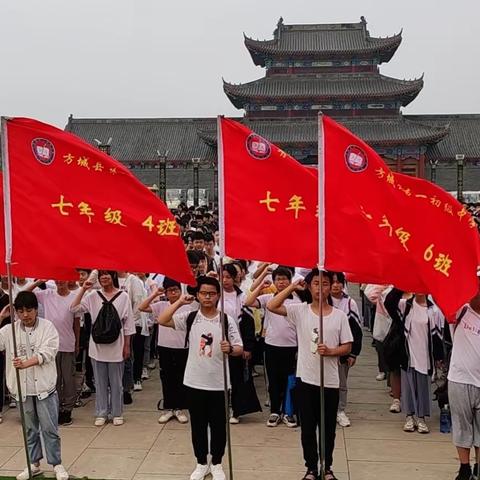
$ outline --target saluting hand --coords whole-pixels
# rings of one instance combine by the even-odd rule
[[[181,305],[188,305],[192,303],[195,299],[195,297],[191,295],[185,294],[180,297],[178,301],[180,304]]]

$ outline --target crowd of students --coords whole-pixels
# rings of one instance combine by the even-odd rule
[[[457,480],[466,480],[478,473],[478,449],[480,445],[480,293],[459,312],[450,330],[439,310],[427,294],[407,294],[388,285],[363,285],[361,310],[349,293],[343,272],[322,272],[246,260],[219,259],[216,213],[181,206],[175,213],[181,229],[189,261],[198,283],[192,288],[158,274],[79,269],[79,279],[71,282],[18,279],[12,284],[19,358],[14,358],[9,313],[8,279],[2,278],[0,297],[0,352],[0,412],[8,392],[14,401],[24,401],[32,473],[39,474],[42,455],[41,436],[49,465],[53,465],[57,480],[69,478],[62,464],[58,425],[68,426],[73,422],[72,413],[82,397],[95,395],[95,425],[100,427],[109,422],[118,427],[124,425],[124,405],[132,403],[158,359],[162,394],[158,422],[190,423],[193,449],[197,464],[190,480],[203,480],[210,472],[214,480],[226,479],[222,464],[226,443],[226,423],[239,424],[244,416],[261,410],[254,383],[256,365],[264,364],[270,411],[265,427],[300,427],[306,472],[302,480],[316,480],[319,476],[320,428],[320,357],[324,366],[325,479],[334,480],[333,459],[336,426],[351,426],[347,413],[348,375],[361,352],[363,326],[372,329],[379,360],[379,381],[388,380],[393,398],[390,412],[405,414],[404,432],[430,433],[426,419],[431,415],[432,379],[448,374],[448,400],[443,394],[441,408],[450,405],[454,439],[461,465]],[[15,368],[21,371],[22,400],[16,395]],[[471,447],[475,447],[476,461],[472,471],[469,457]],[[225,381],[229,391],[229,413],[225,408]],[[75,382],[76,370],[84,376],[79,388]],[[319,330],[320,310],[323,316],[323,331]],[[27,469],[16,478],[28,479]],[[3,390],[4,376],[9,391]]]

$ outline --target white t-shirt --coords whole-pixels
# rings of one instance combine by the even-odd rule
[[[70,306],[76,297],[76,293],[70,291],[66,296],[62,296],[52,289],[48,288],[45,290],[37,290],[35,294],[39,302],[43,307],[44,317],[52,322],[58,332],[59,338],[59,352],[75,352],[75,346],[76,340],[73,326],[75,317],[80,315],[73,314],[70,310]]]
[[[220,391],[224,389],[223,370],[223,354],[220,348],[220,344],[222,337],[222,327],[220,323],[220,316],[219,312],[213,319],[206,318],[199,310],[193,323],[189,336],[189,353],[184,378],[184,385],[197,389],[211,391]],[[236,323],[228,315],[228,340],[232,345],[243,346],[243,344]],[[173,317],[176,330],[182,331],[185,337],[187,319],[189,312],[176,313]],[[228,376],[228,385],[230,388],[230,382]]]
[[[245,297],[244,293],[237,294],[235,290],[232,292],[224,292],[224,309],[225,313],[235,320],[238,325],[240,321],[241,309],[244,303],[244,299]]]
[[[123,358],[124,336],[133,335],[136,333],[135,324],[132,312],[131,303],[127,293],[122,291],[120,295],[115,299],[113,303],[119,315],[122,325],[122,329],[117,340],[110,344],[98,344],[93,341],[93,336],[90,337],[89,348],[89,356],[96,361],[107,362],[123,362]],[[75,313],[84,313],[89,312],[92,319],[92,329],[99,312],[104,302],[96,290],[89,294],[84,296],[81,302],[78,306],[70,309]],[[105,292],[101,293],[105,296]]]
[[[34,366],[26,369],[26,389],[25,396],[37,396],[36,388],[35,383],[35,377]],[[34,341],[31,342],[30,340],[34,334],[34,327],[25,327],[26,337],[26,352],[25,359],[31,358],[33,355]]]
[[[418,372],[427,375],[430,368],[430,355],[428,346],[430,331],[428,312],[428,307],[419,305],[414,299],[405,323],[407,343],[409,350],[410,362],[410,366]],[[403,316],[406,306],[406,300],[402,299],[399,303],[399,309]]]
[[[118,278],[120,289],[127,292],[131,302],[132,309],[135,325],[142,328],[142,320],[141,313],[138,308],[138,305],[143,301],[145,294],[144,285],[141,279],[133,274],[129,274],[123,278]]]
[[[456,327],[452,326],[452,331],[455,327],[454,333],[452,333],[453,341],[453,346],[448,379],[454,382],[475,386],[480,388],[480,315],[476,313],[468,304],[466,312]],[[463,307],[457,314],[457,319],[463,309]]]
[[[297,347],[297,332],[295,326],[284,316],[273,313],[266,308],[267,303],[274,297],[273,293],[260,295],[257,299],[261,307],[265,311],[264,320],[264,328],[266,332],[265,339],[266,344],[279,347]],[[292,298],[287,298],[283,304],[286,305],[301,303],[301,301],[295,294]]]
[[[320,358],[317,352],[319,325],[319,316],[312,311],[310,303],[285,305],[287,312],[287,319],[296,327],[298,343],[297,376],[305,383],[320,386]],[[336,308],[332,308],[332,313],[323,317],[324,344],[328,347],[335,348],[343,344],[354,342],[346,314]],[[340,357],[324,356],[324,385],[328,388],[339,388],[338,362]]]
[[[158,333],[157,342],[158,346],[177,349],[185,349],[185,332],[173,329],[174,328],[158,325]],[[171,304],[167,301],[159,301],[150,305],[152,311],[152,315],[155,319],[155,323],[158,316]],[[198,302],[194,302],[189,305],[184,305],[177,310],[176,314],[192,311],[198,309]]]
[[[361,327],[361,323],[360,314],[357,303],[354,299],[348,296],[343,296],[340,298],[336,298],[331,295],[333,306],[336,308],[344,312],[347,316],[351,312],[356,315],[356,319]]]

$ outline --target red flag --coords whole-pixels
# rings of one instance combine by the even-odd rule
[[[219,166],[219,210],[221,238],[224,242],[224,254],[236,258],[244,258],[295,266],[312,267],[318,263],[317,232],[317,187],[316,172],[308,170],[287,154],[243,125],[231,120],[219,118],[218,130]]]
[[[386,165],[375,151],[342,126],[325,116],[320,116],[319,158],[324,175],[320,175],[320,184],[324,183],[324,207],[321,211],[325,224],[325,267],[332,270],[349,272],[359,279],[374,280],[379,283],[392,284],[406,291],[432,294],[444,314],[449,315],[474,296],[478,289],[476,273],[480,258],[478,233],[473,219],[459,202],[439,187],[425,180],[394,173]]]
[[[184,283],[190,283],[194,281],[175,219],[163,203],[134,177],[122,164],[71,134],[32,119],[14,118],[3,121],[4,173],[7,257],[11,248],[11,263],[15,272],[42,278],[72,278],[76,267],[162,273]]]

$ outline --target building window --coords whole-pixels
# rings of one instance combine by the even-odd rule
[[[383,104],[368,104],[368,108],[371,109],[384,109],[385,107],[385,105]]]

